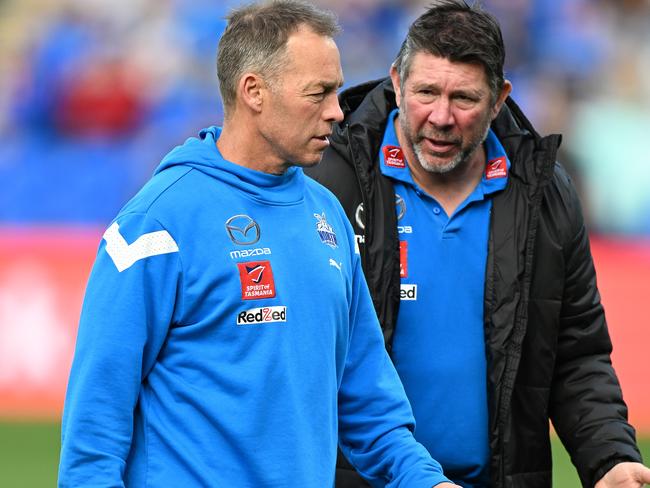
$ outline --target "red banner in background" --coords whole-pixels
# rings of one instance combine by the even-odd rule
[[[0,228],[0,417],[19,418],[60,418],[73,352],[77,326],[85,286],[101,236],[102,231],[72,228],[34,229]]]
[[[628,406],[630,420],[640,433],[650,434],[650,363],[647,358],[650,347],[650,240],[639,241],[592,238],[591,242],[602,302],[605,308],[608,325],[613,344],[612,361],[622,386],[624,398]]]
[[[59,418],[62,410],[66,384],[73,353],[77,326],[84,290],[103,230],[92,229],[60,228],[42,230],[0,228],[0,418]],[[592,249],[598,274],[598,281],[614,345],[613,362],[620,379],[629,408],[630,420],[640,432],[650,433],[650,367],[646,358],[650,340],[650,284],[650,241],[638,242],[592,238]]]

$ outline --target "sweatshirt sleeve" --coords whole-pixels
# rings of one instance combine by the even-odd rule
[[[62,426],[62,442],[59,470],[59,487],[123,487],[126,462],[131,447],[135,410],[143,381],[153,366],[178,306],[180,275],[180,262],[178,246],[170,234],[158,222],[141,214],[130,214],[117,219],[104,234],[88,283],[81,313],[75,352],[66,395]]]
[[[415,440],[412,434],[415,424],[411,408],[399,378],[385,349],[381,332],[361,268],[359,256],[354,254],[353,292],[350,313],[351,335],[348,355],[339,393],[339,440],[342,451],[363,477],[376,487],[391,487],[428,488],[442,482],[450,482],[444,476],[440,465],[431,458],[427,450]]]

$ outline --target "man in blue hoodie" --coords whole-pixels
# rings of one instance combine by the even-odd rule
[[[333,37],[338,29],[331,15],[304,4],[283,1],[251,6],[233,12],[219,46],[218,72],[226,116],[223,128],[209,127],[168,154],[145,187],[126,205],[104,233],[85,296],[63,418],[59,486],[212,487],[333,487],[337,442],[358,470],[375,486],[410,487],[451,486],[438,465],[412,436],[414,420],[402,386],[383,347],[382,336],[362,273],[352,230],[343,211],[330,191],[304,176],[302,168],[319,163],[334,123],[343,119],[335,91],[343,84],[339,56]]]

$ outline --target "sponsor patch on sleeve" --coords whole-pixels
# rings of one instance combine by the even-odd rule
[[[242,290],[242,300],[250,300],[268,298],[274,298],[276,293],[270,261],[253,261],[251,262],[237,263],[239,271]]]

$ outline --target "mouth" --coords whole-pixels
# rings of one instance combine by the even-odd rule
[[[329,138],[331,134],[327,134],[327,135],[318,136],[314,136],[313,139],[322,143],[326,145],[327,146],[329,146],[330,143]]]
[[[451,141],[442,139],[438,139],[424,138],[423,140],[428,148],[433,152],[442,154],[447,153],[453,150],[457,145],[456,141]]]

